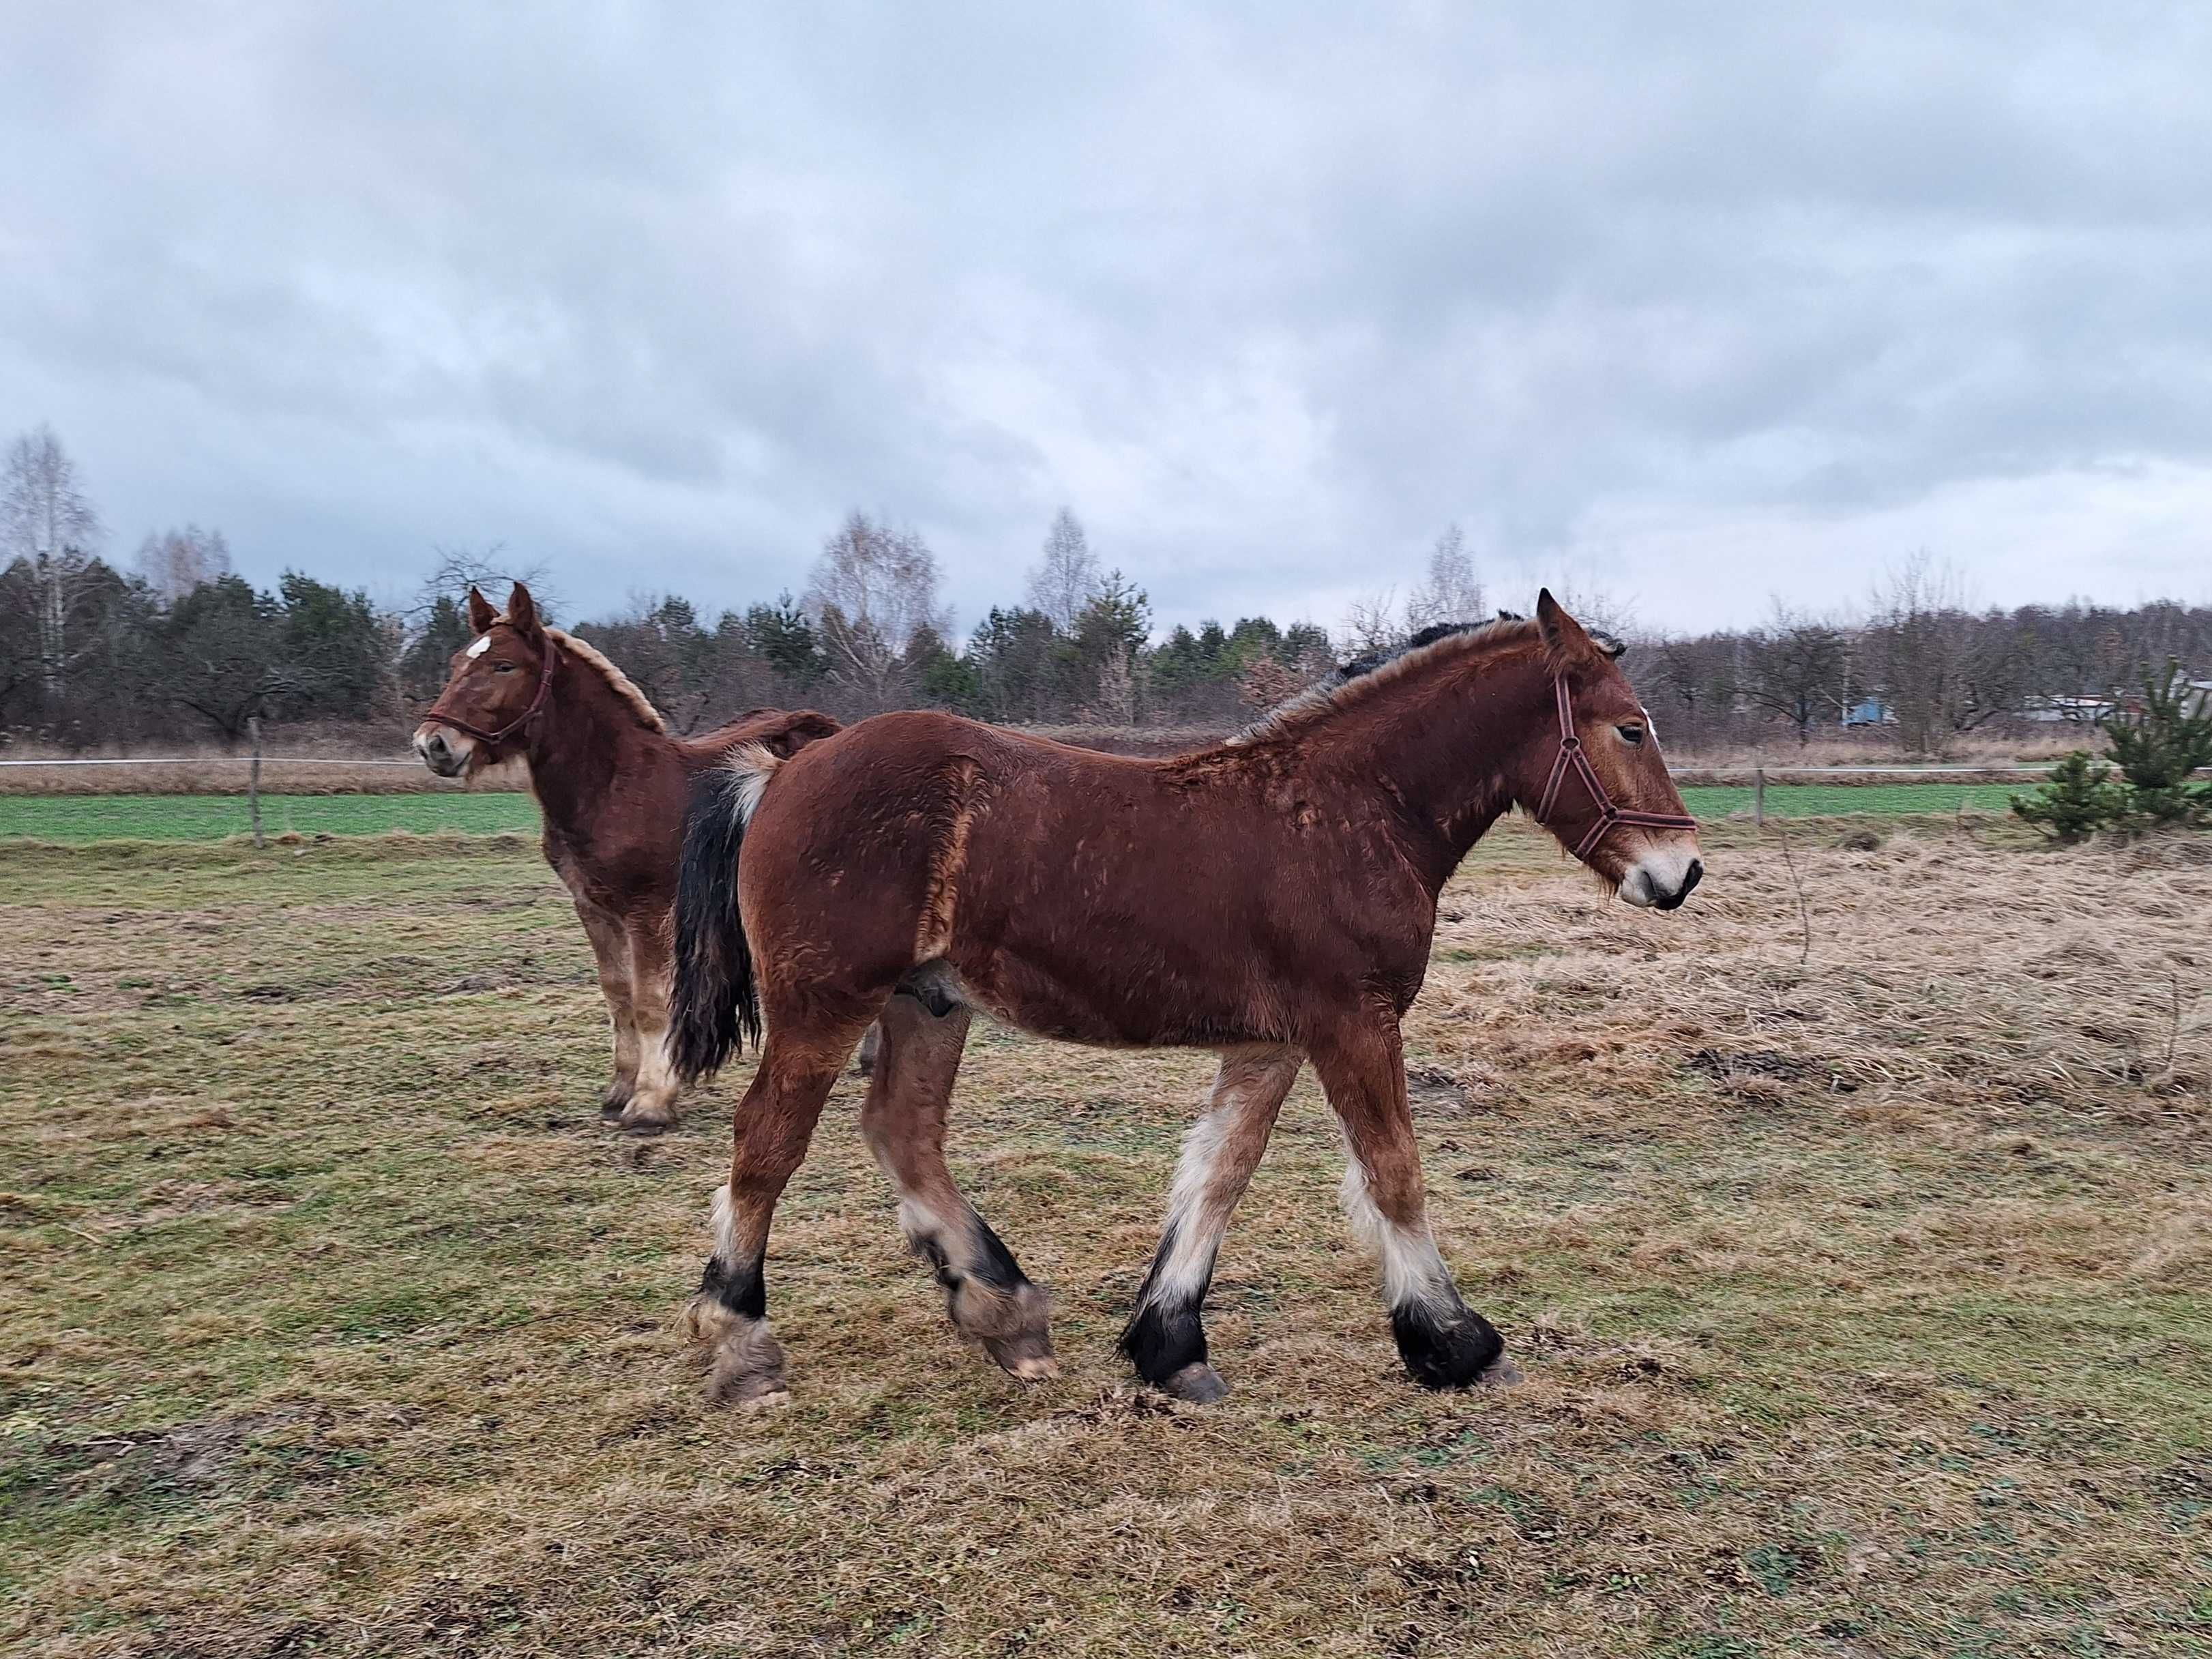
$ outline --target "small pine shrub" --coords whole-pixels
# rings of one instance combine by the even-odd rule
[[[2128,811],[2128,791],[2112,781],[2112,768],[2096,761],[2087,750],[2074,750],[2055,764],[2049,778],[2033,795],[2014,797],[2011,806],[2014,814],[2061,845],[2081,842],[2100,829],[2118,823]]]
[[[2121,712],[2105,723],[2112,754],[2126,783],[2125,817],[2131,829],[2185,828],[2212,822],[2212,781],[2198,781],[2191,775],[2199,768],[2212,767],[2212,702],[2193,689],[2177,663],[2169,660],[2163,674],[2146,678],[2140,712]]]

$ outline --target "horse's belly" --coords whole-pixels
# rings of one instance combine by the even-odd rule
[[[1108,1047],[1216,1046],[1285,1038],[1270,1006],[1276,1000],[1243,990],[1244,976],[1227,972],[1195,975],[1155,963],[1146,971],[1109,958],[1088,961],[1076,969],[1001,950],[975,961],[954,960],[967,998],[1002,1023],[1053,1039]]]

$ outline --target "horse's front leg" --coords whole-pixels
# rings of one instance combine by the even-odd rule
[[[634,1083],[630,1095],[617,1121],[624,1131],[651,1135],[674,1127],[678,1121],[678,1100],[681,1090],[668,1044],[672,968],[671,946],[665,930],[650,921],[634,921],[626,929],[635,1050]]]
[[[1518,1376],[1504,1358],[1504,1338],[1486,1319],[1463,1304],[1432,1237],[1425,1207],[1425,1189],[1407,1098],[1401,1038],[1395,1021],[1379,1016],[1350,1021],[1311,1050],[1311,1059],[1343,1129],[1350,1154],[1342,1198],[1354,1231],[1379,1255],[1395,1339],[1406,1368],[1417,1382],[1432,1389],[1464,1387],[1479,1381],[1510,1382]]]
[[[1185,1136],[1159,1244],[1119,1346],[1146,1381],[1172,1395],[1202,1404],[1218,1399],[1229,1390],[1210,1364],[1200,1312],[1228,1221],[1267,1146],[1277,1116],[1298,1071],[1299,1055],[1290,1048],[1267,1047],[1224,1051],[1205,1112]]]
[[[635,1090],[640,1055],[638,1035],[633,1003],[630,947],[627,933],[617,919],[579,897],[574,904],[593,951],[599,986],[609,1012],[612,1040],[614,1074],[601,1099],[601,1114],[609,1120],[618,1117],[629,1104]]]

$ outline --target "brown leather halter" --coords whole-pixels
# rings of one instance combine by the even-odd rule
[[[520,716],[495,732],[488,732],[450,714],[433,709],[423,715],[423,722],[444,724],[486,744],[495,745],[507,738],[541,712],[548,699],[558,653],[550,638],[543,640],[543,661],[539,682],[531,704]]]
[[[1560,731],[1560,746],[1534,818],[1540,823],[1547,823],[1562,782],[1571,768],[1579,775],[1599,816],[1572,850],[1577,859],[1585,859],[1608,831],[1620,824],[1694,830],[1697,821],[1692,817],[1620,809],[1613,803],[1577,735],[1566,678],[1563,674],[1553,677]]]

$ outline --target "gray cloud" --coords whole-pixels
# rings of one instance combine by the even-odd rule
[[[1444,521],[1462,520],[1501,587],[1553,578],[1607,588],[1660,624],[1747,620],[1776,590],[1814,605],[1855,598],[1883,564],[1923,545],[1968,569],[1985,599],[2204,592],[2212,451],[2212,21],[2184,5],[1927,7],[1899,2],[1822,21],[1747,4],[1681,15],[1632,3],[1461,8],[1127,7],[1079,21],[996,7],[816,7],[743,20],[726,8],[86,6],[18,19],[0,76],[0,426],[52,420],[82,460],[119,542],[184,519],[222,524],[250,574],[292,564],[400,592],[436,544],[501,540],[551,562],[580,609],[669,586],[719,605],[797,586],[823,535],[853,505],[914,524],[938,547],[963,620],[1011,593],[1063,501],[1172,620],[1264,610],[1332,621],[1352,597],[1408,582]]]

